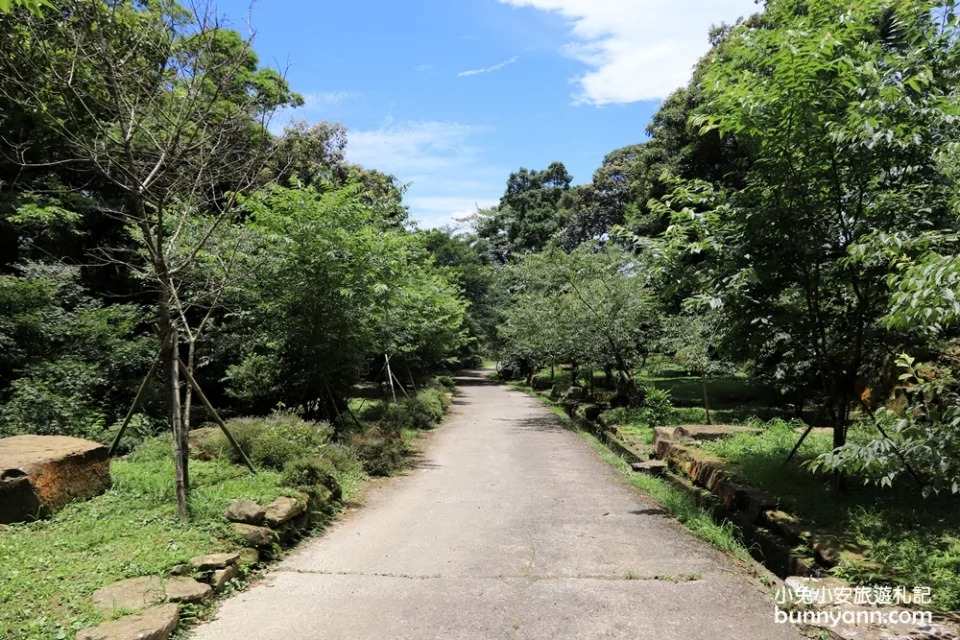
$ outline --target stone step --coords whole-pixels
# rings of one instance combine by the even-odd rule
[[[646,473],[655,476],[661,476],[667,471],[668,465],[665,461],[659,460],[650,460],[632,463],[631,465],[632,470],[639,473]]]
[[[76,635],[76,640],[167,640],[179,622],[179,605],[172,603],[146,609],[138,614],[125,616],[99,625],[81,630]]]
[[[123,580],[100,588],[93,595],[94,606],[107,615],[113,615],[118,612],[137,612],[153,605],[169,602],[197,603],[207,599],[212,593],[211,586],[187,577],[177,577],[161,578],[157,576],[144,576]]]

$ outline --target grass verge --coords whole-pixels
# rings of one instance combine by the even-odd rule
[[[374,405],[374,419],[362,420],[356,432],[334,442],[330,425],[306,422],[292,414],[231,420],[232,430],[260,471],[255,475],[239,464],[235,453],[215,429],[194,443],[197,459],[191,459],[190,522],[179,521],[173,487],[174,472],[169,438],[148,439],[129,455],[111,462],[112,487],[101,496],[69,505],[48,520],[14,525],[0,530],[0,639],[23,640],[58,640],[74,638],[77,631],[105,620],[92,605],[91,596],[98,588],[124,578],[151,575],[164,576],[194,556],[239,550],[240,546],[223,515],[231,501],[244,498],[263,504],[298,491],[320,497],[315,529],[320,529],[359,491],[368,474],[396,472],[407,464],[410,445],[420,431],[438,425],[450,403],[449,392],[440,384],[396,405]],[[205,617],[213,606],[183,606],[178,638],[190,622]],[[340,502],[330,496],[331,478],[342,493]],[[222,592],[225,596],[243,587],[242,579]]]

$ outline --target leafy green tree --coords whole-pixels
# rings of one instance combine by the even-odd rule
[[[618,372],[618,389],[629,394],[636,389],[633,381],[636,366],[643,361],[659,330],[659,314],[648,273],[643,264],[618,247],[608,246],[601,248],[583,245],[569,254],[555,247],[538,254],[530,254],[508,268],[508,287],[515,297],[515,303],[504,309],[502,331],[509,348],[516,347],[542,365],[554,361],[611,368]]]
[[[714,309],[671,316],[666,320],[659,347],[671,355],[677,363],[694,373],[700,378],[703,405],[707,424],[712,424],[708,385],[709,379],[713,376],[730,372],[733,368],[731,364],[723,359],[721,350],[722,342],[722,317]]]
[[[569,212],[570,203],[567,199],[570,194],[572,178],[562,163],[554,162],[546,169],[541,171],[522,168],[510,175],[505,193],[497,207],[480,212],[475,220],[475,230],[478,236],[485,244],[485,249],[500,263],[506,262],[512,255],[540,251],[564,228]]]
[[[232,333],[241,353],[240,360],[228,368],[229,392],[249,410],[265,412],[280,404],[299,409],[307,415],[336,419],[362,365],[377,356],[392,355],[416,372],[433,370],[455,356],[464,343],[463,318],[466,306],[455,285],[432,262],[419,237],[400,228],[381,210],[373,207],[363,185],[350,182],[342,188],[322,192],[312,187],[297,189],[274,186],[251,195],[244,202],[251,230],[260,237],[256,249],[245,256],[256,263],[255,277],[233,294],[240,298],[227,303],[240,311],[231,314]]]
[[[935,3],[907,2],[892,6],[880,1],[850,5],[839,0],[797,1],[770,1],[757,26],[734,27],[713,54],[704,77],[704,103],[695,121],[701,132],[733,136],[751,159],[742,186],[701,183],[680,187],[660,202],[672,221],[666,239],[678,247],[694,282],[704,283],[704,295],[723,306],[732,344],[742,346],[737,355],[755,360],[777,378],[816,389],[823,419],[835,425],[835,446],[843,445],[859,379],[871,368],[880,368],[886,357],[889,337],[880,321],[886,310],[888,266],[863,248],[878,234],[915,234],[924,230],[949,228],[954,222],[947,205],[953,185],[938,159],[957,137],[955,116],[957,60],[956,20],[949,11],[940,22]]]
[[[20,14],[0,18],[0,45],[6,54],[0,61],[0,96],[17,108],[12,119],[17,135],[7,142],[19,167],[51,167],[51,161],[36,163],[32,158],[43,152],[27,134],[32,127],[43,130],[42,141],[54,144],[60,154],[54,161],[77,167],[95,179],[82,189],[103,194],[101,209],[110,212],[128,241],[116,251],[100,245],[101,258],[150,280],[155,296],[156,321],[165,369],[171,429],[174,435],[178,510],[182,518],[188,517],[187,435],[182,423],[179,354],[181,325],[177,312],[180,276],[212,233],[235,213],[236,193],[257,184],[274,140],[265,127],[271,113],[280,106],[302,103],[277,72],[260,68],[249,42],[219,25],[214,14],[199,6],[194,14],[171,2],[146,3],[64,0],[52,17]],[[198,245],[174,262],[171,255],[187,220],[199,212],[208,215],[206,232],[198,236]]]
[[[136,390],[137,380],[147,370],[152,354],[149,337],[140,331],[145,316],[139,307],[127,304],[105,305],[88,295],[80,285],[79,268],[53,264],[25,263],[16,275],[0,275],[0,436],[28,433],[77,436],[103,441],[109,437],[108,431]],[[149,405],[156,416],[158,394],[153,394]]]

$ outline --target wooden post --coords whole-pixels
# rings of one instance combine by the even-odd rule
[[[184,362],[178,358],[179,367],[210,415],[218,425],[234,448],[240,455],[246,465],[252,473],[256,474],[257,472],[255,467],[234,437],[222,419],[209,401],[201,388],[187,368]]]
[[[155,358],[148,372],[144,378],[118,432],[114,438],[109,449],[108,456],[113,456],[120,441],[142,399],[145,390],[150,380],[155,373],[160,361],[162,353],[162,348]]]
[[[389,355],[385,353],[386,366],[388,380],[392,394],[393,402],[396,403],[397,401],[394,385],[394,377],[390,366]]]

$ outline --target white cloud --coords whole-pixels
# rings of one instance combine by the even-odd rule
[[[303,94],[304,100],[303,108],[309,110],[317,110],[327,108],[344,102],[359,96],[358,92],[348,91],[324,91],[320,92],[310,92]]]
[[[389,118],[377,129],[348,131],[347,157],[350,161],[394,175],[402,182],[411,184],[404,200],[411,209],[412,217],[426,227],[436,227],[456,223],[456,218],[474,213],[477,206],[486,207],[496,203],[502,187],[503,168],[484,165],[483,150],[473,141],[476,136],[489,131],[488,127],[463,124],[455,122],[429,121],[396,122]]]
[[[517,55],[503,62],[488,67],[462,71],[457,74],[458,77],[465,77],[489,73],[500,70],[516,62],[519,58]]]
[[[580,88],[576,101],[599,105],[625,103],[662,98],[688,81],[693,65],[708,49],[707,33],[710,25],[730,22],[759,10],[753,0],[533,0],[498,0],[502,3],[558,13],[569,22],[573,40],[563,51],[592,69],[576,79]]]
[[[407,198],[407,202],[422,227],[433,228],[448,226],[456,228],[463,226],[463,220],[476,213],[479,208],[488,208],[498,204],[499,200],[492,198],[468,198],[456,196],[422,196]]]
[[[464,165],[477,155],[478,149],[470,143],[471,136],[488,130],[487,128],[451,122],[429,121],[397,123],[389,118],[379,129],[352,131],[348,133],[347,153],[350,160],[379,170],[395,174],[402,179],[409,179],[420,173],[436,171]]]

